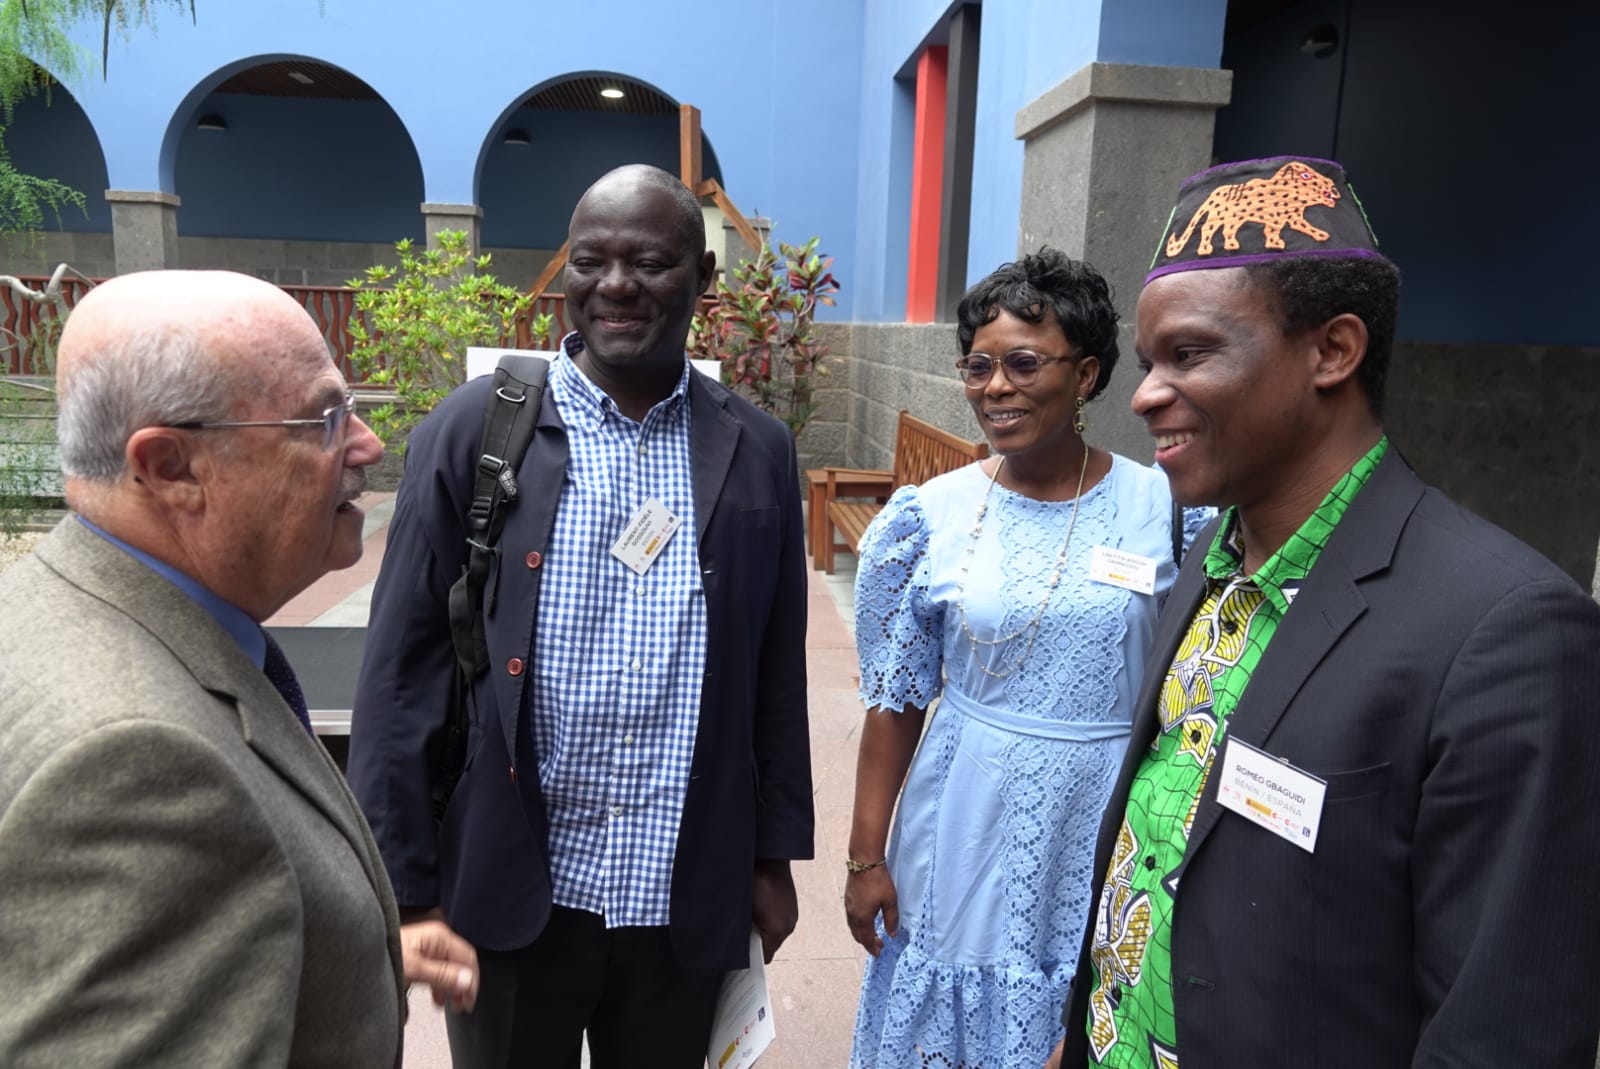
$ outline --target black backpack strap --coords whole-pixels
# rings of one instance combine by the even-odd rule
[[[515,475],[530,445],[540,411],[548,366],[545,359],[509,353],[502,355],[494,376],[494,388],[486,404],[472,499],[467,518],[468,562],[449,592],[448,607],[456,664],[444,731],[436,744],[432,796],[435,819],[440,823],[465,767],[472,706],[472,682],[488,669],[488,652],[484,627],[485,593],[492,608],[493,591],[487,589],[505,518],[504,505],[516,499],[519,491]]]
[[[1171,522],[1172,558],[1176,566],[1181,566],[1184,555],[1184,516],[1182,506],[1174,499],[1171,506]]]
[[[488,658],[483,619],[485,610],[493,607],[493,591],[486,591],[505,517],[504,506],[518,496],[517,474],[532,438],[540,410],[548,367],[546,359],[510,353],[502,355],[494,375],[494,389],[487,402],[472,499],[467,518],[468,560],[462,576],[452,588],[448,599],[451,629],[458,664],[469,681],[487,670]]]

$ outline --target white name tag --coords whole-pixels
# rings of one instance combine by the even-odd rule
[[[1226,742],[1221,761],[1218,799],[1221,805],[1309,852],[1314,852],[1326,788],[1325,781],[1300,770],[1255,747],[1230,738]]]
[[[1091,580],[1148,595],[1154,593],[1157,565],[1156,560],[1102,545],[1092,547],[1089,575]]]
[[[638,574],[643,575],[658,557],[682,521],[669,511],[661,502],[653,498],[646,501],[629,521],[624,531],[610,551],[612,555]]]

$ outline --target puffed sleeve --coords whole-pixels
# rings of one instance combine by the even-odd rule
[[[941,687],[943,613],[929,598],[928,523],[915,486],[897,490],[867,530],[861,543],[855,589],[855,630],[861,682],[859,695],[866,707],[899,711],[908,705],[924,708],[938,695]]]

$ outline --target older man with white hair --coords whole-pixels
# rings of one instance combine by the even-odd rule
[[[351,566],[361,555],[362,514],[354,503],[384,447],[361,419],[313,321],[273,285],[232,273],[159,271],[116,278],[86,295],[63,331],[58,360],[59,440],[70,516],[0,580],[0,958],[0,1063],[7,1066],[240,1065],[391,1067],[399,1063],[406,978],[431,980],[437,994],[472,999],[471,949],[439,931],[410,930],[405,957],[391,889],[369,831],[334,764],[312,735],[294,673],[260,623],[328,570]]]

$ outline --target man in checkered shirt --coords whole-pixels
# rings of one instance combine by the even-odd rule
[[[448,1020],[456,1066],[578,1066],[585,1031],[595,1066],[702,1066],[721,974],[746,965],[752,925],[769,960],[798,919],[789,860],[811,857],[813,827],[804,669],[806,583],[795,449],[788,427],[690,368],[683,349],[691,315],[714,270],[697,198],[674,177],[654,167],[628,166],[605,175],[583,195],[572,218],[564,288],[573,329],[553,359],[535,437],[521,467],[484,605],[491,669],[476,684],[466,770],[437,828],[429,805],[434,748],[444,725],[453,665],[446,599],[466,560],[466,520],[490,379],[478,379],[452,394],[413,432],[373,610],[352,728],[350,780],[378,840],[405,916],[439,916],[478,948],[482,977],[476,1012]],[[632,533],[672,530],[647,553]]]

